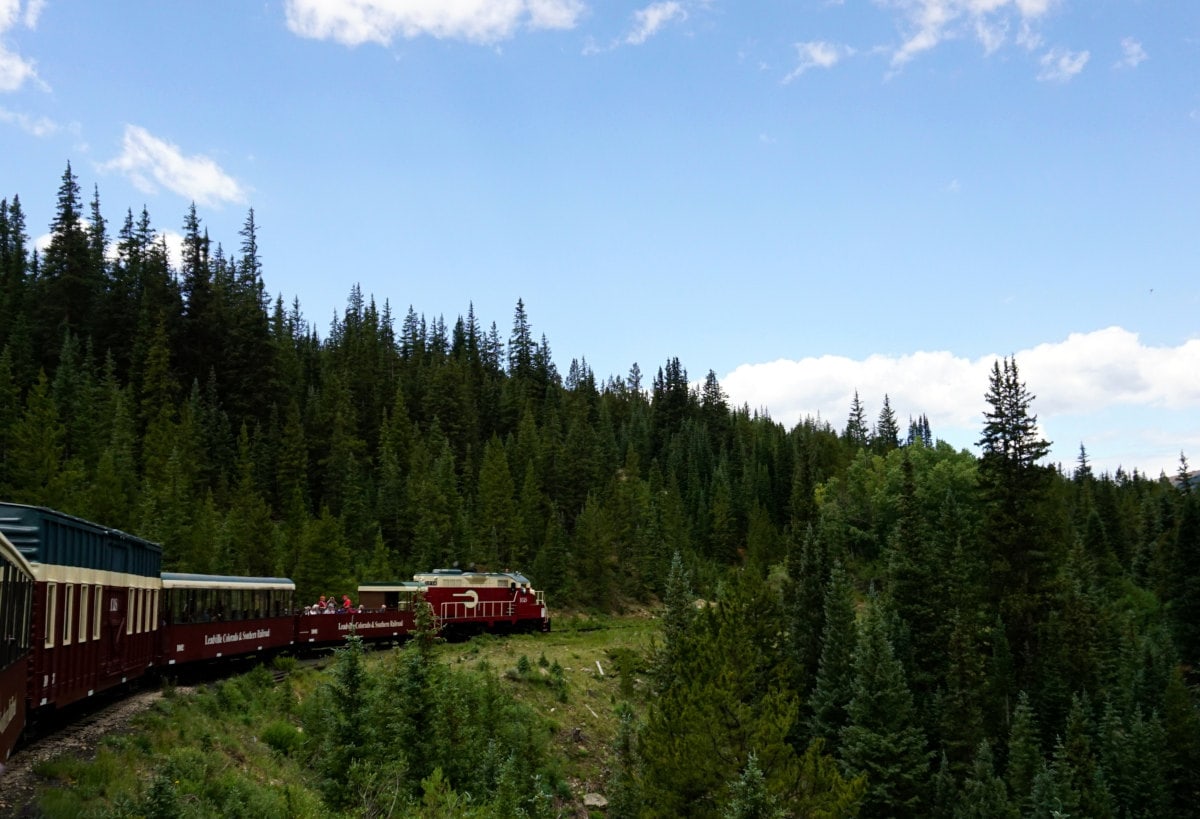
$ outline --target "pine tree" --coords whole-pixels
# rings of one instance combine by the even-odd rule
[[[900,447],[900,437],[899,426],[894,412],[891,407],[888,395],[885,393],[882,408],[871,438],[871,444],[876,453],[885,455],[892,450]]]
[[[274,576],[280,573],[279,562],[274,550],[275,543],[274,528],[269,507],[258,491],[254,476],[255,468],[248,431],[243,423],[238,443],[239,453],[238,478],[226,526],[233,549],[232,556],[237,574],[247,574],[255,576]]]
[[[824,592],[821,646],[814,687],[810,699],[809,733],[812,737],[822,739],[831,752],[838,753],[843,732],[848,722],[848,708],[855,691],[855,647],[859,640],[855,623],[854,601],[852,588],[840,562],[834,562]]]
[[[823,544],[810,524],[800,542],[791,541],[786,562],[788,581],[784,588],[784,607],[788,652],[791,658],[793,686],[806,698],[814,686],[820,661],[824,621],[824,598],[829,569]]]
[[[996,775],[993,756],[989,742],[985,738],[980,743],[975,753],[972,766],[963,783],[962,794],[954,814],[957,819],[1004,819],[1008,817],[1015,819],[1021,814],[1010,803],[1004,781]]]
[[[1200,667],[1200,491],[1193,490],[1189,481],[1185,478],[1180,480],[1179,501],[1180,508],[1174,546],[1168,552],[1170,583],[1170,595],[1166,601],[1166,608],[1181,660],[1188,665]],[[1186,461],[1181,471],[1187,472]]]
[[[42,365],[49,369],[57,363],[52,352],[58,350],[57,342],[65,331],[87,336],[98,295],[102,285],[102,270],[93,269],[93,257],[88,234],[83,222],[83,209],[78,181],[68,162],[59,188],[56,213],[51,226],[51,237],[42,260],[37,281],[38,296],[36,304],[39,316],[36,337],[43,352]]]
[[[14,498],[20,502],[62,508],[64,499],[60,480],[63,467],[66,433],[50,394],[49,383],[43,370],[27,395],[23,414],[13,427],[11,435],[11,448],[8,459],[8,480],[14,491]]]
[[[992,598],[1008,624],[1008,642],[1013,648],[1018,680],[1029,681],[1028,670],[1037,654],[1036,623],[1045,615],[1056,555],[1060,547],[1060,530],[1043,511],[1051,471],[1037,463],[1048,453],[1050,444],[1038,435],[1037,417],[1029,411],[1034,397],[1021,382],[1015,360],[1006,359],[994,364],[986,399],[991,409],[986,411],[979,464],[979,483],[987,514],[983,530],[992,578]]]
[[[696,624],[687,636],[676,674],[670,677],[652,705],[641,737],[640,752],[644,773],[643,792],[651,816],[674,816],[714,803],[737,776],[751,750],[755,751],[769,792],[783,798],[800,788],[798,759],[786,738],[799,709],[794,695],[781,685],[777,670],[781,658],[776,644],[777,604],[772,593],[755,574],[742,573],[723,586],[714,605],[697,615]]]
[[[847,771],[866,774],[868,786],[860,814],[864,817],[906,815],[920,815],[926,798],[925,787],[929,766],[923,733],[918,723],[902,666],[895,656],[891,641],[886,632],[885,615],[877,603],[870,606],[859,632],[854,658],[853,694],[847,709],[848,724],[841,731],[841,758]]]
[[[865,417],[865,410],[858,396],[857,390],[855,390],[844,435],[846,442],[853,448],[864,448],[870,444],[870,440]]]
[[[729,797],[720,811],[720,819],[782,819],[788,815],[782,807],[778,798],[768,790],[762,771],[758,766],[757,755],[752,751],[748,756],[746,764],[737,780],[729,785]]]
[[[980,743],[985,742],[982,700],[985,693],[984,655],[981,649],[981,637],[974,622],[956,611],[950,616],[953,627],[949,637],[947,670],[943,690],[937,698],[938,730],[943,747],[956,774],[967,774],[972,761],[972,755],[978,753]]]
[[[1070,712],[1067,719],[1064,738],[1055,751],[1055,763],[1064,778],[1064,784],[1078,796],[1080,815],[1102,819],[1114,816],[1111,795],[1094,749],[1092,736],[1094,732],[1090,712],[1090,707],[1085,697],[1075,696],[1072,700]]]
[[[498,437],[493,436],[485,446],[479,475],[478,498],[478,513],[476,517],[477,538],[484,546],[482,556],[487,563],[497,568],[513,566],[513,556],[517,553],[523,527],[517,513],[515,486],[503,446]]]
[[[1034,781],[1043,762],[1035,716],[1027,695],[1022,690],[1013,713],[1008,745],[1006,778],[1013,805],[1025,813],[1031,808]]]
[[[664,603],[662,644],[657,650],[654,665],[655,686],[660,691],[664,690],[678,678],[688,644],[688,635],[695,619],[694,596],[691,586],[691,580],[680,553],[676,551],[673,555],[667,579]]]
[[[20,416],[21,406],[20,390],[13,376],[11,349],[5,344],[0,350],[0,492],[7,488],[6,495],[12,492],[8,473],[10,469],[9,460],[14,440],[13,438],[16,424]]]

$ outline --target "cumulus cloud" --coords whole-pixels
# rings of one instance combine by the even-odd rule
[[[741,365],[720,381],[733,404],[767,410],[771,417],[789,427],[806,418],[821,418],[839,430],[844,426],[856,390],[873,420],[885,393],[903,428],[908,417],[928,416],[933,433],[963,447],[973,445],[981,429],[990,372],[995,360],[1009,354],[1017,360],[1021,378],[1036,397],[1032,409],[1055,442],[1053,458],[1070,465],[1082,441],[1095,456],[1091,441],[1101,441],[1116,454],[1096,459],[1101,465],[1138,467],[1154,475],[1170,467],[1186,444],[1200,445],[1192,420],[1200,406],[1200,339],[1192,339],[1176,347],[1153,347],[1143,344],[1137,334],[1117,326],[1018,351],[1008,351],[971,360],[946,351],[918,352],[897,356],[873,355],[863,360],[832,356]],[[1175,414],[1184,419],[1181,431],[1162,429]],[[1142,416],[1136,424],[1126,417],[1131,414]]]
[[[1054,48],[1043,55],[1040,60],[1040,69],[1037,77],[1038,81],[1065,83],[1081,72],[1091,56],[1089,51],[1075,52],[1060,48]]]
[[[904,40],[892,53],[892,66],[899,68],[919,55],[936,47],[946,40],[969,36],[975,37],[989,54],[997,50],[1006,42],[1009,30],[1015,22],[1021,31],[1019,38],[1027,41],[1036,35],[1031,34],[1031,26],[1051,11],[1058,0],[877,0],[883,6],[896,8],[901,14]]]
[[[102,170],[116,170],[126,174],[138,189],[151,194],[156,193],[161,186],[199,204],[215,206],[225,203],[244,203],[247,199],[247,190],[210,158],[202,155],[185,155],[178,146],[154,136],[140,126],[126,125],[121,154],[102,166]]]
[[[32,0],[22,6],[21,0],[0,0],[0,92],[10,92],[18,90],[27,82],[40,82],[35,69],[34,63],[11,50],[5,41],[10,30],[18,26],[31,29],[35,28],[44,4],[43,0]]]
[[[686,19],[686,11],[680,3],[672,1],[655,3],[634,13],[634,26],[624,39],[627,44],[636,45],[644,43],[647,39],[655,34],[664,26],[673,21]]]
[[[1135,68],[1142,62],[1146,60],[1148,56],[1140,42],[1132,38],[1127,37],[1122,39],[1121,44],[1123,57],[1114,65],[1118,68]]]
[[[478,43],[490,43],[510,38],[521,25],[533,29],[568,29],[573,27],[586,8],[581,0],[287,0],[285,10],[287,27],[296,35],[313,39],[332,40],[351,47],[370,42],[386,45],[395,37],[414,38],[425,35],[443,39],[458,39]]]
[[[0,108],[0,122],[16,125],[20,129],[33,136],[40,137],[50,136],[60,130],[56,122],[44,117],[32,117],[24,113],[14,112],[4,108]]]
[[[842,58],[853,53],[851,48],[822,41],[809,41],[794,44],[798,54],[798,65],[784,78],[783,83],[788,83],[795,79],[811,68],[830,68],[837,64]]]

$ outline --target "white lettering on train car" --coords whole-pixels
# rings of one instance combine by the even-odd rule
[[[209,635],[204,637],[204,645],[219,645],[257,639],[269,638],[271,633],[269,629],[259,629],[254,631],[233,632],[220,634]]]

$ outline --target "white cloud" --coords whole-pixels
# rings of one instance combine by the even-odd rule
[[[636,45],[644,43],[647,39],[655,34],[665,25],[673,21],[686,19],[687,15],[682,5],[672,0],[668,2],[658,2],[639,10],[634,13],[634,27],[626,36],[624,40],[627,44]]]
[[[33,62],[14,52],[0,39],[0,92],[11,92],[19,89],[27,82],[40,82]],[[23,9],[20,0],[0,0],[0,38],[4,37],[11,29],[19,25],[31,29],[35,28],[45,0],[31,0]]]
[[[245,203],[248,192],[237,180],[225,173],[215,161],[203,155],[185,156],[178,146],[154,136],[140,126],[126,125],[121,155],[102,166],[102,170],[117,170],[125,173],[139,190],[153,194],[162,186],[199,204],[216,206],[225,203]]]
[[[1135,467],[1155,477],[1163,468],[1170,474],[1181,449],[1200,447],[1200,439],[1193,421],[1200,404],[1200,338],[1172,347],[1151,347],[1142,343],[1137,334],[1115,326],[1020,351],[999,353],[972,360],[945,351],[921,352],[898,356],[873,355],[863,360],[832,356],[741,365],[720,381],[733,404],[768,410],[771,417],[789,427],[806,418],[822,418],[840,431],[843,427],[856,389],[872,422],[886,393],[903,429],[909,417],[927,416],[935,436],[967,448],[974,444],[981,429],[991,366],[1002,355],[1012,355],[1018,363],[1021,378],[1036,397],[1031,408],[1054,443],[1052,458],[1070,466],[1083,442],[1095,464],[1111,470],[1122,464],[1127,471]]]
[[[0,44],[0,92],[9,92],[18,90],[25,82],[36,79],[37,75],[32,63],[9,51]]]
[[[1037,77],[1038,81],[1043,81],[1065,83],[1081,72],[1090,58],[1090,51],[1074,52],[1060,48],[1054,48],[1042,56],[1039,62],[1041,67]]]
[[[1121,43],[1123,55],[1121,60],[1116,63],[1114,67],[1121,68],[1135,68],[1142,62],[1146,60],[1148,56],[1140,42],[1132,38],[1128,37],[1122,39]]]
[[[521,24],[533,29],[571,29],[585,10],[582,0],[287,0],[285,12],[288,29],[300,36],[315,39],[330,39],[351,47],[370,42],[386,45],[395,37],[414,38],[424,35],[445,39],[458,39],[479,43],[490,43],[509,38]]]
[[[904,40],[892,55],[892,66],[897,69],[922,53],[934,49],[945,40],[974,35],[988,55],[999,49],[1006,41],[1010,27],[1016,21],[1020,27],[1018,42],[1035,38],[1030,26],[1050,12],[1059,0],[875,0],[881,5],[898,9],[903,19]]]
[[[798,42],[794,45],[798,54],[798,64],[789,74],[784,77],[783,82],[788,83],[795,79],[811,68],[830,68],[837,64],[843,57],[853,54],[853,50],[847,47],[821,41]]]
[[[59,130],[58,124],[45,117],[32,117],[26,114],[16,112],[0,107],[0,122],[14,124],[30,135],[37,137],[50,136]]]

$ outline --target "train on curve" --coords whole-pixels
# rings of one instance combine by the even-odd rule
[[[412,581],[360,585],[356,607],[320,615],[295,600],[295,585],[290,579],[225,576],[161,572],[162,552],[158,544],[46,508],[0,502],[0,731],[0,766],[7,760],[26,727],[39,717],[178,665],[227,662],[234,659],[343,644],[352,632],[370,642],[405,640],[414,630],[416,606],[427,601],[442,632],[449,635],[550,630],[544,595],[521,574],[440,569],[415,575]]]

